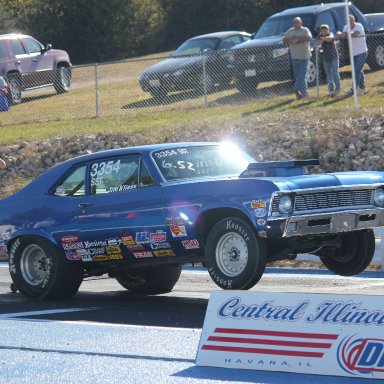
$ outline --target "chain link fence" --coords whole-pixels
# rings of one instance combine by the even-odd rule
[[[11,107],[7,112],[1,113],[0,126],[4,126],[62,120],[70,120],[116,116],[127,116],[133,118],[141,114],[156,111],[188,109],[218,104],[225,105],[270,99],[292,94],[292,74],[288,47],[280,45],[244,49],[233,49],[210,52],[196,56],[174,57],[152,57],[141,59],[73,67],[71,71],[61,69],[56,73],[50,74],[53,86],[36,89],[22,93],[22,102]],[[315,98],[327,95],[327,89],[325,84],[321,50],[316,49],[314,40],[312,40],[313,54],[307,72],[307,80],[310,86],[310,96]],[[367,36],[369,44],[369,54],[365,68],[365,74],[378,71],[381,75],[384,68],[384,33]],[[351,71],[346,41],[337,41],[340,57],[340,71],[343,90],[351,88]],[[378,80],[375,74],[372,79]]]

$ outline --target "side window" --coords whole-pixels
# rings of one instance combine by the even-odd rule
[[[75,169],[68,177],[66,177],[60,185],[56,187],[54,194],[57,196],[66,197],[79,197],[85,195],[85,185],[86,167],[85,165]]]
[[[25,50],[19,39],[11,39],[10,42],[11,47],[14,54],[15,55],[21,55],[26,54]]]
[[[106,159],[102,159],[92,163],[90,167],[90,186],[91,194],[104,194],[108,193],[128,191],[139,187],[139,174],[140,156],[131,156],[129,157],[121,158],[110,160]]]
[[[41,53],[41,45],[35,40],[31,38],[25,38],[24,41],[25,46],[26,44],[27,49],[30,54],[37,53]]]
[[[0,60],[3,59],[7,58],[8,57],[8,53],[6,44],[5,40],[0,40]]]
[[[237,35],[233,36],[231,36],[223,40],[220,44],[218,49],[223,50],[229,49],[236,45],[241,43],[243,40],[241,36]]]
[[[140,187],[143,187],[152,186],[155,184],[154,180],[147,167],[143,160],[141,160],[140,165]]]
[[[329,25],[329,30],[334,33],[337,32],[336,24],[335,23],[332,13],[328,12],[323,12],[325,13],[322,13],[318,16],[315,27],[317,33],[318,32],[320,31],[320,27],[322,24],[326,24]]]

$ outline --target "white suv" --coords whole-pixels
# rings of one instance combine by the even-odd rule
[[[7,34],[5,35],[0,35],[0,76],[4,76],[8,82],[9,92],[9,99],[12,104],[16,104],[21,102],[22,92],[29,90],[47,86],[54,86],[58,94],[69,91],[71,80],[71,69],[72,65],[66,51],[53,49],[50,43],[45,47],[33,37],[21,34]]]

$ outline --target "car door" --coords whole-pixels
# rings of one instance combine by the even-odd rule
[[[28,75],[32,70],[32,62],[24,46],[19,38],[11,38],[10,41],[10,45],[14,58],[14,67],[22,76],[23,80],[22,88],[27,88],[29,80],[28,79]]]
[[[77,253],[85,261],[97,261],[131,259],[143,259],[156,257],[154,244],[168,247],[161,189],[149,172],[144,160],[140,155],[129,155],[131,156],[111,157],[103,158],[89,163],[87,172],[88,194],[79,199],[79,211],[77,219],[78,229],[78,236],[83,246]]]
[[[22,42],[28,55],[29,61],[28,73],[25,73],[25,83],[30,87],[36,87],[38,86],[52,83],[53,79],[52,74],[53,64],[52,59],[46,52],[43,46],[38,41],[31,37],[23,37]]]

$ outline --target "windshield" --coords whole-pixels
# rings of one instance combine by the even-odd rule
[[[198,39],[192,39],[187,41],[180,46],[172,55],[172,57],[175,57],[191,55],[195,55],[215,50],[221,39],[215,38],[200,38]]]
[[[165,180],[189,179],[203,177],[222,177],[239,176],[247,167],[249,163],[255,162],[255,160],[235,146],[228,144],[209,146],[183,147],[174,148],[166,150],[161,150],[153,152],[152,156]]]
[[[286,33],[287,30],[293,26],[292,21],[294,17],[290,16],[278,17],[273,17],[265,21],[261,26],[255,35],[254,39],[274,36],[280,36]],[[303,22],[303,26],[309,28],[313,34],[312,28],[314,15],[309,14],[307,15],[300,15]]]

